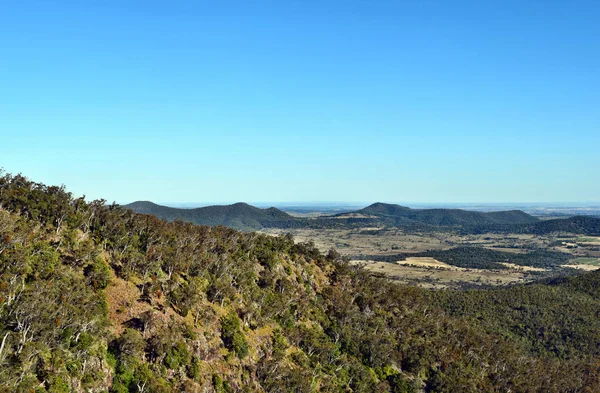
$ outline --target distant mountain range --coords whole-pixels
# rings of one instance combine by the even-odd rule
[[[243,203],[187,209],[162,206],[148,201],[140,201],[124,206],[138,213],[151,214],[168,221],[181,220],[203,225],[222,225],[244,230],[254,230],[264,228],[316,227],[335,227],[351,225],[377,225],[402,226],[418,224],[432,226],[496,225],[529,224],[538,222],[538,219],[521,211],[514,211],[492,212],[487,213],[455,209],[413,209],[395,204],[376,203],[357,211],[313,218],[302,218],[294,217],[274,207],[262,209]]]
[[[595,234],[600,234],[600,218],[584,216],[547,220],[541,220],[520,210],[513,210],[493,212],[481,212],[458,209],[415,209],[394,204],[376,203],[356,211],[312,218],[294,216],[274,207],[263,209],[244,203],[237,203],[230,205],[220,205],[189,209],[163,206],[147,201],[139,201],[123,206],[138,213],[149,214],[169,221],[180,220],[202,225],[216,226],[221,225],[244,231],[252,231],[267,228],[280,228],[284,229],[299,228],[352,228],[372,226],[398,227],[415,230],[442,230],[456,228],[465,233],[482,233],[487,232],[543,234],[553,232],[565,232]]]

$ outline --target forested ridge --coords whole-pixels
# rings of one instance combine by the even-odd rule
[[[204,227],[178,221],[168,222],[99,201],[75,198],[62,187],[46,186],[19,175],[0,174],[0,391],[9,392],[535,392],[600,392],[599,273],[496,290],[450,291],[435,292],[390,282],[349,264],[333,250],[324,256],[310,243],[295,244],[289,236],[271,237],[254,233],[245,233],[222,227]]]

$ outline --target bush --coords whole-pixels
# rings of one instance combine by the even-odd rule
[[[224,343],[225,347],[233,351],[241,360],[248,355],[248,345],[245,336],[241,330],[241,323],[236,313],[231,311],[229,314],[221,319],[221,337]]]
[[[189,361],[189,353],[187,347],[185,343],[179,340],[173,347],[168,350],[164,360],[164,365],[171,369],[176,369],[181,366],[186,365]]]
[[[89,284],[93,286],[96,289],[103,289],[107,287],[110,281],[110,267],[99,257],[95,259],[94,263],[86,267],[84,273],[88,279]]]

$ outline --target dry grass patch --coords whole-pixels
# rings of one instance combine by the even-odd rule
[[[504,285],[526,281],[525,271],[506,270],[468,269],[450,266],[450,268],[439,268],[431,266],[420,266],[383,262],[366,261],[352,261],[352,263],[363,264],[368,271],[387,275],[392,279],[399,282],[429,288],[459,288],[462,284],[467,283],[477,285]]]
[[[109,329],[114,335],[119,335],[123,332],[126,322],[135,317],[152,308],[150,305],[138,301],[141,294],[139,290],[133,283],[117,277],[111,272],[112,277],[109,284],[105,289],[105,293],[108,306],[108,310],[110,325]]]
[[[588,264],[569,264],[560,266],[568,268],[573,268],[588,271],[593,271],[599,269],[600,267]]]
[[[529,266],[516,265],[516,264],[505,262],[501,262],[499,263],[509,268],[521,271],[535,271],[539,272],[543,271],[547,271],[548,269],[541,268]]]
[[[396,263],[402,265],[406,265],[410,266],[427,268],[431,267],[432,268],[436,268],[452,270],[466,270],[466,269],[450,265],[446,263],[437,260],[431,257],[410,257]]]

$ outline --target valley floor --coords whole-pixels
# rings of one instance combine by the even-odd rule
[[[600,237],[593,237],[576,234],[556,234],[543,236],[524,234],[501,234],[461,235],[453,232],[409,233],[397,228],[362,228],[358,229],[263,229],[262,233],[273,235],[291,233],[297,242],[306,242],[311,241],[323,252],[333,248],[356,264],[362,264],[370,271],[386,275],[398,282],[409,283],[428,288],[454,288],[486,285],[491,286],[499,286],[529,281],[561,273],[572,274],[577,271],[590,271],[600,268]],[[491,250],[517,254],[546,250],[570,255],[565,264],[554,267],[539,267],[513,264],[500,260],[496,262],[503,264],[504,269],[481,269],[456,266],[428,257],[410,257],[394,260],[396,254],[416,254],[434,250],[442,251],[464,246],[469,247],[481,247]]]

